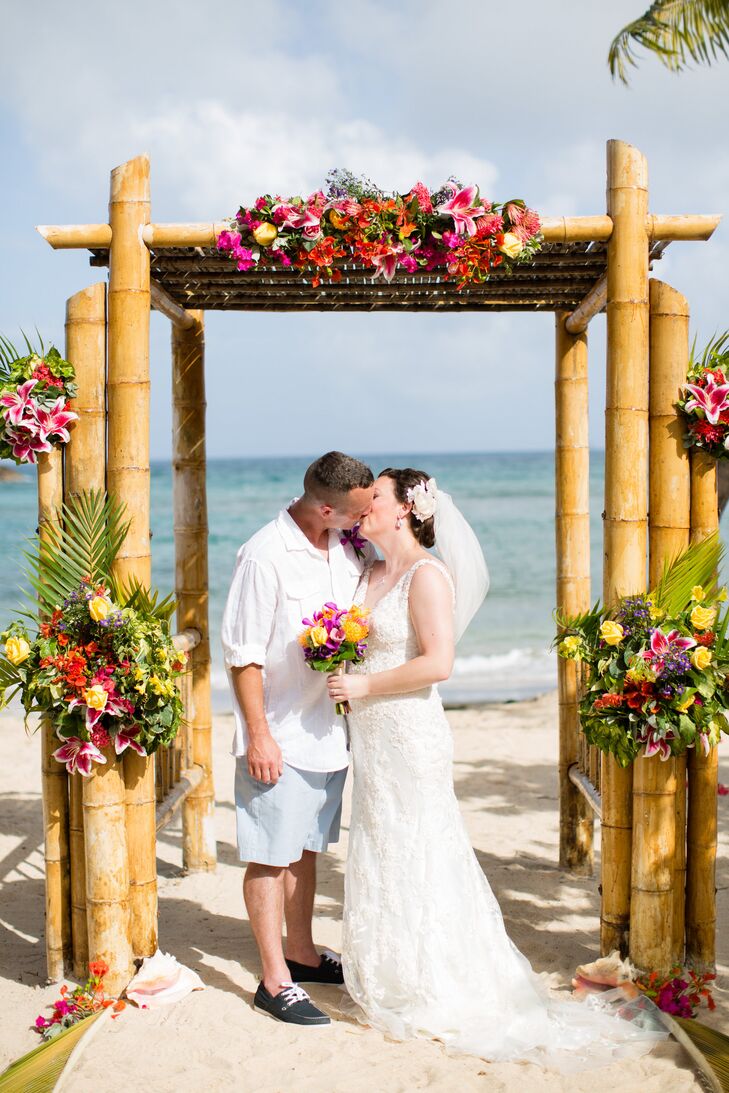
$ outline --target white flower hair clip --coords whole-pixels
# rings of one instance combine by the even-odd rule
[[[438,503],[438,492],[435,479],[431,478],[426,481],[422,480],[413,487],[408,488],[406,495],[407,501],[412,504],[412,511],[418,521],[423,522],[436,514]]]

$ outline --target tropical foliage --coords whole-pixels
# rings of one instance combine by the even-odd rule
[[[696,350],[696,342],[692,346],[686,383],[676,405],[685,417],[687,429],[684,439],[685,446],[701,448],[717,458],[729,460],[729,330],[712,339],[699,355]]]
[[[597,602],[591,611],[577,617],[556,616],[561,632],[555,641],[560,656],[581,662],[584,668],[584,686],[580,707],[581,726],[589,743],[612,755],[625,767],[641,755],[659,755],[663,760],[697,746],[707,751],[718,743],[722,732],[729,733],[729,640],[727,636],[729,613],[720,614],[727,590],[717,591],[715,575],[723,552],[717,533],[683,552],[672,564],[666,566],[661,579],[651,594],[622,597],[617,603],[603,607]]]
[[[144,756],[175,739],[182,717],[182,703],[174,681],[185,669],[186,656],[174,649],[168,623],[175,606],[170,596],[163,601],[135,582],[126,587],[115,580],[110,570],[128,529],[122,506],[94,491],[74,498],[62,510],[63,531],[51,529],[28,554],[30,581],[37,595],[37,607],[12,623],[2,635],[3,653],[0,657],[0,702],[3,706],[19,693],[27,715],[39,713],[52,721],[61,744],[53,755],[72,772],[90,775],[93,763],[106,763],[101,749],[112,745],[117,756],[129,748]]]
[[[637,67],[635,46],[644,47],[657,56],[666,67],[673,71],[681,71],[688,63],[709,64],[721,56],[729,56],[729,3],[725,0],[655,0],[643,15],[623,28],[611,43],[608,59],[611,74],[627,84],[629,67]]]
[[[0,458],[11,458],[17,463],[36,463],[39,453],[52,451],[52,447],[67,443],[70,438],[67,426],[78,417],[68,409],[68,401],[76,395],[74,367],[52,346],[46,352],[42,344],[36,351],[26,337],[27,354],[22,355],[10,341],[0,335]]]
[[[432,193],[422,182],[417,182],[407,194],[389,193],[345,170],[334,170],[327,177],[327,190],[318,190],[306,198],[263,195],[250,207],[242,206],[218,239],[218,250],[229,255],[241,272],[264,266],[308,268],[312,271],[312,284],[316,287],[325,279],[337,283],[343,274],[336,261],[342,258],[373,270],[373,278],[380,276],[390,282],[398,269],[407,273],[440,269],[446,279],[457,280],[459,285],[486,280],[493,269],[529,260],[540,246],[540,219],[520,198],[496,204],[482,198],[476,185],[465,186],[454,178]]]

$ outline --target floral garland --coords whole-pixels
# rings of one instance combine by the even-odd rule
[[[435,192],[418,181],[407,194],[388,194],[366,179],[359,179],[346,170],[333,170],[327,178],[327,190],[317,190],[307,198],[263,195],[250,207],[242,206],[217,239],[218,250],[228,255],[241,272],[265,265],[314,269],[311,284],[317,288],[323,279],[339,283],[343,273],[335,265],[338,258],[354,261],[390,282],[399,268],[407,273],[440,269],[446,280],[457,280],[459,289],[468,283],[485,281],[493,269],[530,260],[541,244],[540,217],[519,198],[498,205],[481,198],[478,188],[452,179]]]
[[[720,603],[726,599],[726,589],[712,593],[700,585],[694,585],[679,607],[675,596],[662,603],[661,589],[666,587],[665,580],[651,596],[627,596],[609,611],[596,605],[592,611],[574,619],[557,619],[564,629],[555,641],[559,656],[584,663],[586,678],[579,709],[581,726],[589,743],[614,756],[625,768],[639,756],[659,755],[664,760],[698,745],[707,753],[729,729],[727,678],[729,674],[729,644],[726,633],[729,614],[720,619]],[[720,554],[716,537],[705,541],[710,559]]]
[[[100,749],[113,745],[116,756],[131,748],[143,757],[174,740],[182,718],[183,706],[174,682],[186,667],[186,653],[175,651],[166,622],[134,606],[118,607],[112,600],[107,587],[83,582],[53,612],[48,622],[40,622],[37,634],[30,636],[25,626],[16,620],[1,636],[4,646],[2,706],[9,701],[9,692],[20,690],[26,716],[35,711],[52,720],[62,745],[52,755],[71,772],[89,776],[93,763],[107,763]]]
[[[17,463],[36,463],[39,453],[50,452],[54,447],[68,443],[70,437],[67,426],[79,416],[68,410],[68,401],[77,394],[73,364],[63,359],[53,346],[41,355],[34,352],[21,358],[6,339],[0,339],[0,459],[11,458]]]
[[[684,437],[684,445],[688,448],[698,448],[717,458],[729,459],[729,383],[727,377],[729,370],[729,331],[710,341],[699,358],[692,349],[686,382],[676,406],[683,414],[687,424],[687,431]]]

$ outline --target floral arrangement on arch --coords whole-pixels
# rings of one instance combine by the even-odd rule
[[[729,330],[711,340],[700,355],[696,354],[695,341],[691,351],[687,379],[676,407],[684,414],[687,426],[683,444],[688,448],[698,448],[717,458],[729,459]]]
[[[174,740],[184,712],[175,680],[186,669],[186,655],[174,649],[168,624],[175,605],[170,597],[158,603],[157,596],[135,583],[126,589],[110,576],[111,567],[128,529],[121,506],[97,493],[80,494],[62,509],[64,532],[52,532],[46,541],[37,540],[35,553],[29,553],[29,576],[39,599],[35,612],[13,622],[0,636],[0,709],[19,693],[27,716],[36,712],[52,722],[60,742],[53,758],[66,765],[68,772],[89,776],[93,763],[107,763],[103,749],[112,747],[117,757],[130,748],[144,757]]]
[[[68,425],[79,416],[68,410],[68,403],[77,393],[73,365],[61,357],[55,347],[37,352],[26,339],[28,354],[22,356],[8,340],[0,335],[0,459],[12,458],[17,464],[36,463],[39,453],[47,452],[69,441]]]
[[[338,259],[346,259],[373,270],[373,278],[380,276],[390,282],[398,269],[408,273],[441,269],[445,279],[458,280],[458,287],[486,280],[494,269],[530,260],[541,244],[539,216],[521,198],[498,204],[483,199],[476,184],[466,186],[453,178],[434,192],[418,181],[406,195],[384,192],[367,179],[359,179],[346,170],[336,169],[327,176],[327,189],[316,191],[306,198],[261,195],[250,208],[243,205],[217,240],[218,249],[229,256],[240,271],[269,266],[313,268],[312,283],[317,288],[323,280],[339,282],[343,272],[335,266]]]
[[[727,590],[717,591],[715,576],[723,551],[717,534],[690,547],[667,566],[656,588],[648,595],[625,596],[608,608],[596,604],[590,612],[574,617],[555,616],[561,631],[555,641],[560,657],[581,662],[584,667],[584,686],[579,708],[581,726],[589,743],[614,756],[624,768],[642,755],[667,758],[698,746],[706,752],[719,743],[721,734],[729,732],[729,642],[727,635],[728,613],[720,614]]]

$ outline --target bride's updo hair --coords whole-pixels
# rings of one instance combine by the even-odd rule
[[[407,491],[420,483],[428,481],[430,476],[425,472],[411,468],[398,469],[394,468],[386,468],[380,472],[379,477],[388,477],[393,481],[395,495],[398,501],[404,504],[408,504]],[[435,532],[434,517],[430,517],[421,523],[411,510],[407,517],[412,531],[419,544],[426,549],[433,547],[435,542]]]

